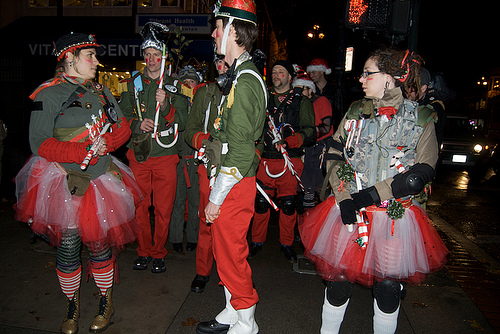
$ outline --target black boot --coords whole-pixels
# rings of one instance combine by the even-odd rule
[[[249,259],[254,258],[257,254],[262,248],[263,243],[259,243],[251,242],[251,243],[249,247],[249,252],[248,257]]]
[[[297,261],[297,256],[292,246],[289,246],[281,245],[281,251],[285,253],[284,254],[287,260],[291,263],[296,263]]]
[[[196,293],[200,293],[204,291],[206,284],[209,280],[210,278],[209,274],[208,276],[199,275],[197,274],[192,282],[191,287],[191,291]]]
[[[197,325],[196,332],[196,333],[201,334],[226,334],[230,327],[230,325],[222,324],[221,324],[214,319],[210,321],[206,322],[201,322]]]

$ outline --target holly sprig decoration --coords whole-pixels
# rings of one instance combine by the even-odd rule
[[[340,166],[336,173],[340,180],[346,182],[351,182],[355,180],[355,172],[353,168],[352,168],[350,164],[344,164]]]
[[[390,200],[388,205],[387,208],[387,214],[390,218],[394,220],[403,218],[405,212],[405,208],[404,207],[399,201],[394,200]]]

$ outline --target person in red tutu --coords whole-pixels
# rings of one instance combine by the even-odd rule
[[[54,53],[58,60],[55,77],[39,86],[30,97],[34,102],[30,120],[29,141],[33,154],[16,177],[16,219],[30,224],[33,232],[44,237],[57,247],[56,270],[61,288],[67,299],[67,312],[61,327],[61,333],[77,333],[79,329],[81,266],[80,250],[82,243],[86,245],[90,253],[89,271],[100,291],[101,296],[97,313],[89,328],[90,332],[101,332],[109,326],[113,310],[111,295],[113,285],[115,261],[112,248],[118,249],[135,240],[135,206],[141,199],[140,191],[130,169],[109,154],[125,143],[130,138],[131,130],[115,99],[108,88],[94,81],[99,62],[96,57],[99,46],[92,34],[71,33],[63,36],[54,43]]]
[[[373,333],[395,333],[401,298],[405,295],[404,282],[419,283],[424,280],[425,274],[443,268],[448,252],[425,212],[413,199],[434,176],[438,155],[438,149],[434,126],[435,114],[429,107],[419,107],[417,103],[404,98],[402,93],[418,87],[422,58],[413,52],[390,49],[378,49],[369,56],[359,80],[365,94],[364,98],[351,104],[334,135],[327,156],[327,176],[334,194],[304,216],[299,228],[307,257],[314,262],[318,271],[326,282],[325,296],[323,308],[321,334],[338,333],[354,286],[354,282],[373,288],[374,302]]]

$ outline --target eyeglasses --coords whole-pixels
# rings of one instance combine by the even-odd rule
[[[365,71],[363,73],[362,71],[361,77],[365,79],[369,76],[373,74],[380,73],[382,72],[380,71],[373,72]]]

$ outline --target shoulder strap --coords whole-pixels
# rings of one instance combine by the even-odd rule
[[[251,69],[245,69],[239,72],[238,73],[235,79],[236,80],[240,75],[245,73],[249,73],[255,76],[259,81],[263,89],[265,97],[266,95],[267,97],[267,89],[265,84],[261,76]],[[267,109],[267,98],[265,98],[266,104],[266,111]]]
[[[417,125],[418,125],[425,128],[429,123],[434,122],[436,123],[438,119],[437,118],[437,114],[434,109],[435,108],[431,105],[423,105],[425,106],[420,106],[418,109],[418,116]]]
[[[62,106],[56,118],[71,104],[77,100],[78,100],[80,94],[84,94],[86,92],[84,88],[80,86],[78,86],[69,97],[65,103]]]
[[[139,92],[143,90],[143,87],[141,73],[138,71],[133,71],[132,74],[133,84],[135,89]]]

